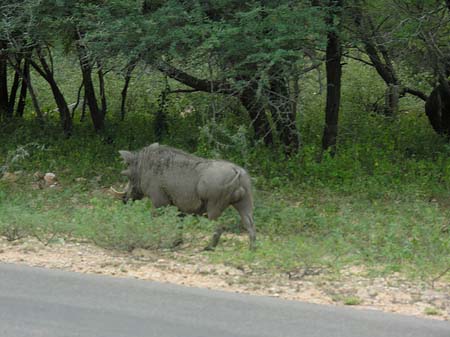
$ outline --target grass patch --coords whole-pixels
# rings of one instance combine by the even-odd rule
[[[432,316],[438,316],[442,315],[441,311],[436,308],[432,307],[428,307],[424,309],[424,313],[427,315]]]
[[[344,304],[345,305],[351,306],[360,305],[363,303],[362,299],[357,296],[348,296],[340,294],[337,294],[331,297],[334,302],[340,302]]]
[[[344,298],[343,303],[346,305],[352,306],[353,305],[358,305],[362,304],[362,300],[359,298],[355,296],[351,296],[353,297],[348,297]]]

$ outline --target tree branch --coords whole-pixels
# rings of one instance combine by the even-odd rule
[[[229,84],[224,81],[212,81],[198,78],[191,75],[163,61],[159,61],[156,65],[156,68],[169,77],[178,81],[198,91],[208,92],[212,92],[212,89],[214,92],[227,93],[231,93],[231,88]]]
[[[47,80],[48,76],[47,75],[44,71],[35,61],[30,58],[29,57],[29,62],[34,69],[45,79]]]
[[[376,67],[375,66],[373,63],[369,62],[357,57],[348,55],[345,55],[346,58],[354,59],[355,60],[370,66],[372,67]]]
[[[403,93],[407,93],[417,97],[423,100],[423,101],[427,101],[428,97],[426,94],[418,90],[413,89],[406,87],[402,89]]]
[[[167,94],[180,93],[188,93],[199,92],[199,90],[195,89],[174,89],[176,90],[171,90],[166,92]]]
[[[305,74],[311,71],[316,69],[322,65],[322,62],[318,62],[320,63],[312,64],[311,66],[301,69],[300,73],[303,74]]]

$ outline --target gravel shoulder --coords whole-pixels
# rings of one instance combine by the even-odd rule
[[[314,273],[299,275],[290,275],[270,274],[228,266],[209,263],[206,253],[181,250],[177,251],[152,251],[137,249],[130,253],[106,250],[89,243],[61,240],[46,246],[34,239],[23,239],[12,243],[0,237],[0,262],[22,264],[85,273],[103,274],[118,277],[126,277],[234,292],[270,296],[313,303],[335,305],[352,305],[358,308],[371,309],[442,320],[450,320],[450,283],[442,281],[436,282],[433,286],[417,281],[410,281],[398,274],[394,274],[388,277],[367,277],[362,268],[353,267],[342,271],[339,277]]]

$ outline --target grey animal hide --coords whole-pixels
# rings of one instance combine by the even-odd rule
[[[248,231],[250,247],[254,249],[255,237],[255,228],[253,218],[253,202],[250,177],[244,169],[230,162],[219,160],[213,160],[201,158],[171,147],[155,143],[137,152],[119,151],[128,167],[121,173],[130,179],[123,199],[125,203],[130,199],[135,200],[149,197],[156,208],[171,205],[175,205],[182,213],[202,215],[206,213],[210,220],[216,220],[228,206],[232,206],[239,212],[242,223]],[[214,233],[211,243],[207,248],[212,249],[217,245],[221,235],[224,230],[223,226],[218,225]]]

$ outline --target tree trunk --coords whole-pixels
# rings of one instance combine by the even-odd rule
[[[296,110],[293,109],[294,106],[291,101],[287,80],[283,76],[283,72],[275,66],[275,73],[272,72],[270,80],[270,86],[268,96],[269,102],[268,102],[271,113],[275,123],[279,139],[283,147],[283,152],[289,156],[298,151],[299,145],[299,137],[296,122]]]
[[[168,87],[166,83],[166,89],[162,91],[160,95],[158,100],[159,104],[158,110],[156,112],[154,122],[154,130],[155,140],[159,142],[164,138],[162,137],[167,136],[168,132],[167,111],[167,97]],[[167,77],[166,82],[167,84]]]
[[[84,83],[82,82],[78,90],[77,95],[77,99],[74,106],[72,107],[71,112],[72,120],[74,119],[76,110],[77,109],[81,99],[81,93],[84,86]]]
[[[77,47],[84,85],[85,99],[89,108],[90,113],[93,124],[96,131],[103,129],[104,123],[104,115],[98,106],[94,87],[92,79],[92,67],[84,46],[80,45],[80,43],[77,43]]]
[[[335,15],[339,15],[335,10],[339,10],[342,5],[342,1],[330,1],[329,5],[332,6],[334,2],[334,9],[329,15],[326,20],[329,27],[329,31],[327,37],[326,59],[327,93],[325,117],[325,124],[322,142],[322,148],[324,151],[330,149],[333,156],[335,154],[338,131],[338,122],[340,102],[341,92],[341,81],[342,69],[341,58],[342,56],[340,39],[336,31],[336,27],[334,24],[334,19]]]
[[[23,80],[25,78],[28,89],[28,91],[32,100],[32,103],[37,116],[38,120],[43,121],[43,115],[41,110],[39,104],[36,93],[35,93],[31,78],[30,69],[30,64],[29,60],[26,60],[24,67],[24,75]]]
[[[6,43],[0,39],[0,119],[8,114],[8,99],[9,101],[8,92],[8,88],[7,67],[7,58],[5,48],[6,50]]]
[[[428,98],[425,105],[425,111],[430,123],[433,128],[438,134],[443,135],[450,138],[450,92],[440,83],[431,93]],[[450,82],[447,82],[447,87],[450,86]]]
[[[60,90],[53,77],[52,77],[49,83],[56,103],[60,112],[61,119],[63,130],[66,136],[70,136],[72,131],[72,123],[70,111],[65,100],[64,96]]]
[[[264,105],[261,99],[257,95],[256,88],[250,86],[245,88],[240,97],[241,102],[248,112],[250,117],[252,121],[252,125],[254,130],[256,139],[260,139],[263,140],[265,145],[273,145],[273,136],[269,121],[265,113]]]
[[[105,88],[104,74],[101,63],[99,61],[98,63],[98,69],[99,87],[99,91],[101,103],[101,112],[103,116],[105,116],[107,111],[107,102]]]
[[[14,77],[9,97],[8,111],[7,116],[8,118],[12,118],[14,114],[14,109],[16,100],[17,92],[19,87],[20,77],[20,73],[16,71],[14,74]],[[18,63],[19,70],[21,66],[21,60],[18,60],[17,65]]]
[[[80,118],[80,122],[83,122],[85,120],[86,116],[87,105],[87,101],[85,96],[83,96],[82,108],[82,112]]]
[[[29,68],[29,63],[27,59],[25,59],[23,68],[22,73],[21,88],[20,90],[18,102],[15,115],[18,117],[22,118],[24,114],[25,105],[29,79],[30,79],[29,74],[30,73]]]
[[[124,86],[121,93],[121,120],[123,121],[125,117],[126,111],[126,101],[128,90],[129,84],[131,80],[131,75],[133,71],[136,66],[136,64],[132,62],[133,63],[128,64],[127,68],[126,69]]]
[[[394,117],[397,116],[399,108],[399,86],[394,84],[390,84],[386,90],[385,95],[385,115],[390,117]]]
[[[64,97],[55,80],[54,75],[49,66],[44,56],[40,50],[37,50],[38,57],[41,64],[42,68],[35,62],[30,58],[30,63],[33,67],[49,84],[51,89],[60,114],[60,118],[62,127],[64,133],[67,137],[71,135],[72,129],[72,121],[71,117],[70,110]]]

